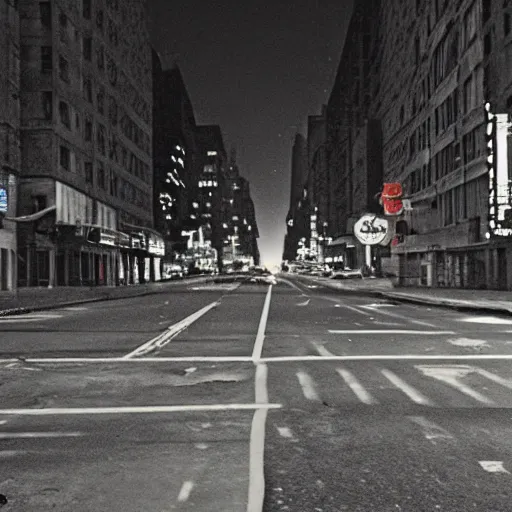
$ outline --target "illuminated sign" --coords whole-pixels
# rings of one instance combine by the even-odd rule
[[[389,224],[388,220],[372,214],[365,214],[354,224],[354,233],[357,239],[364,245],[378,245],[385,241],[388,235],[389,229]]]
[[[6,213],[7,211],[8,206],[7,193],[6,189],[2,188],[0,188],[0,212]]]

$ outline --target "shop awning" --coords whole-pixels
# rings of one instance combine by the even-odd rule
[[[37,220],[41,218],[55,210],[57,206],[53,205],[35,213],[29,215],[17,217],[5,217],[4,220],[12,221],[17,222],[32,222]]]

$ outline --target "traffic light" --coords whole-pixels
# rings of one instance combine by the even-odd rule
[[[402,198],[403,191],[400,183],[385,183],[380,198],[380,202],[383,207],[385,215],[390,216],[398,216],[402,214],[404,209]]]

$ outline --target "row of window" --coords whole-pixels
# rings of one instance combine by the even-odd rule
[[[106,169],[102,161],[96,161],[96,172],[94,172],[92,161],[83,161],[83,175],[87,184],[95,185],[99,188],[107,191],[112,197],[118,197],[123,201],[127,201],[141,208],[145,208],[149,199],[146,193],[131,183],[117,176],[114,170],[110,168]],[[61,145],[59,155],[59,161],[61,168],[81,174],[82,172],[82,164],[79,157],[73,154],[68,147]]]
[[[405,186],[409,193],[414,194],[432,185],[433,180],[437,181],[461,166],[463,163],[467,164],[480,157],[484,154],[485,134],[485,127],[482,125],[464,135],[462,141],[462,156],[461,154],[461,143],[451,143],[435,154],[431,161],[420,169],[417,169],[411,173],[405,181]]]

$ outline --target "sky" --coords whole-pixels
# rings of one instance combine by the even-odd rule
[[[160,55],[165,69],[176,62],[181,69],[198,124],[220,124],[227,152],[235,147],[241,175],[250,181],[260,236],[258,242],[262,263],[272,266],[281,261],[286,224],[286,216],[289,206],[292,143],[296,132],[307,135],[307,116],[320,113],[322,104],[327,102],[339,61],[352,8],[352,0],[232,0],[172,2],[168,0],[148,0],[152,44]]]

